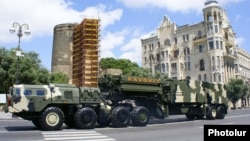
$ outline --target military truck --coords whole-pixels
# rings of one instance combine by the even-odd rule
[[[34,85],[20,84],[18,85],[14,85],[10,88],[10,92],[7,96],[7,105],[5,111],[6,112],[14,113],[13,114],[26,120],[32,121],[34,125],[43,130],[58,130],[62,128],[63,122],[69,127],[74,127],[80,129],[90,129],[96,126],[97,117],[100,112],[104,112],[110,110],[105,103],[98,88],[84,87],[76,87],[75,85],[67,84],[58,84],[38,85]]]
[[[103,94],[105,99],[109,101],[110,105],[112,108],[112,112],[110,116],[111,122],[114,126],[119,127],[123,127],[128,126],[130,119],[135,126],[146,126],[150,118],[158,118],[162,119],[171,115],[175,115],[184,114],[188,120],[201,119],[205,117],[208,119],[223,119],[227,113],[228,105],[227,97],[226,92],[223,85],[219,84],[214,84],[206,82],[188,79],[183,80],[163,79],[146,78],[118,75],[109,74],[107,73],[102,76],[99,80],[99,86],[100,90]]]
[[[97,125],[105,127],[110,125],[114,127],[127,127],[131,121],[134,126],[146,126],[150,118],[156,118],[163,119],[171,115],[184,114],[189,120],[200,119],[204,117],[208,119],[223,119],[227,113],[228,105],[225,88],[220,84],[216,84],[188,79],[181,80],[146,78],[130,76],[124,76],[120,74],[105,73],[98,80],[99,88],[79,87],[69,84],[28,85],[26,84],[13,85],[10,89],[10,95],[7,96],[7,107],[6,112],[9,112],[26,120],[32,121],[34,125],[43,130],[58,130],[62,128],[63,123],[72,128],[85,129],[89,129],[93,128]]]

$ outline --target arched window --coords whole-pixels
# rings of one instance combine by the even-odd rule
[[[205,69],[204,60],[202,58],[200,61],[200,71],[204,71]]]
[[[167,38],[164,42],[164,46],[171,46],[170,40],[168,39]]]

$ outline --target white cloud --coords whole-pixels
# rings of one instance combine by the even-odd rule
[[[146,7],[147,8],[152,7],[159,8],[163,8],[173,12],[182,12],[187,13],[195,11],[196,12],[200,13],[202,8],[204,7],[204,4],[206,0],[192,0],[188,1],[180,0],[143,0],[117,0],[121,2],[125,5],[125,6],[133,8],[142,8]],[[225,5],[229,3],[236,2],[245,1],[243,0],[216,0],[218,1],[220,5]]]
[[[141,45],[140,38],[132,38],[129,42],[121,47],[121,51],[123,51],[120,57],[120,58],[124,58],[129,59],[133,62],[135,62],[139,65],[141,65]]]
[[[245,41],[245,39],[241,37],[237,37],[239,38],[236,38],[236,42],[239,47],[243,47],[242,46]]]
[[[115,33],[108,32],[103,35],[101,36],[103,36],[100,42],[101,46],[101,50],[104,51],[111,50],[118,46],[122,45],[124,43],[125,37],[128,33],[128,32],[125,28],[124,30],[117,32],[113,32]]]
[[[96,6],[88,7],[79,11],[72,9],[72,2],[67,0],[52,0],[54,1],[48,0],[27,0],[23,1],[15,0],[0,0],[0,16],[0,42],[3,43],[16,42],[16,36],[9,36],[9,28],[11,27],[13,22],[17,22],[21,24],[26,23],[28,24],[32,34],[30,37],[39,36],[52,36],[53,32],[54,26],[63,23],[76,23],[74,22],[80,23],[85,17],[90,18],[98,18],[98,15],[101,19],[101,28],[104,28],[109,25],[113,24],[117,21],[119,21],[122,15],[123,11],[122,9],[107,9],[104,5],[100,4]],[[26,37],[23,39],[27,39]]]

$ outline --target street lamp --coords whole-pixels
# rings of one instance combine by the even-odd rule
[[[14,22],[12,28],[10,28],[10,32],[13,33],[15,33],[17,29],[18,43],[18,49],[16,51],[17,60],[16,73],[16,84],[18,84],[18,75],[19,71],[18,68],[19,70],[18,64],[19,66],[19,57],[23,56],[22,53],[22,51],[20,49],[20,40],[23,35],[23,30],[24,28],[24,33],[25,35],[29,35],[30,33],[28,24],[22,24],[22,25],[16,22]]]

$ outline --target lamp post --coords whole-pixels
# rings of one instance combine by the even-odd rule
[[[16,51],[17,60],[16,73],[16,82],[14,83],[18,84],[19,80],[18,79],[19,73],[18,75],[19,71],[19,57],[23,56],[22,53],[22,51],[20,49],[20,40],[23,35],[23,30],[24,28],[24,33],[25,35],[29,35],[30,33],[28,24],[19,24],[18,22],[14,22],[12,26],[12,28],[10,28],[10,32],[13,33],[15,33],[17,29],[18,43],[18,47]]]

